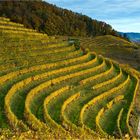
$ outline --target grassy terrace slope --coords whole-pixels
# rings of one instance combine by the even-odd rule
[[[137,45],[131,42],[129,42],[125,40],[118,37],[113,36],[109,35],[104,35],[106,36],[100,36],[92,38],[82,38],[80,39],[81,43],[82,46],[89,49],[91,51],[95,51],[99,54],[101,54],[107,57],[114,59],[120,63],[128,64],[133,67],[137,69],[138,70],[140,70],[140,47]]]
[[[133,107],[134,99],[138,90],[139,80],[135,72],[122,68],[118,63],[92,52],[71,45],[66,41],[47,36],[46,34],[41,34],[33,30],[24,28],[23,25],[11,22],[6,18],[0,18],[0,88],[0,128],[1,138],[10,139],[8,138],[25,139],[62,139],[66,138],[75,139],[93,139],[109,137],[114,138],[121,138],[125,136],[135,137],[135,131],[133,128],[134,124],[130,121],[131,117],[131,112]]]
[[[118,37],[110,35],[103,35],[105,36],[88,37],[71,37],[74,38],[78,38],[80,41],[81,45],[83,48],[87,48],[91,51],[95,51],[97,53],[113,59],[119,62],[120,63],[128,64],[132,67],[140,71],[140,45],[132,42],[128,42],[128,41]],[[60,37],[67,40],[69,38],[67,37]]]

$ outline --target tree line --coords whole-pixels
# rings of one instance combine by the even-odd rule
[[[0,16],[9,17],[12,21],[24,24],[26,28],[27,27],[30,28],[35,29],[43,33],[47,33],[49,35],[58,35],[79,36],[93,36],[106,35],[110,35],[119,36],[119,34],[108,24],[104,22],[95,20],[96,19],[91,19],[90,17],[77,13],[73,12],[69,10],[60,8],[56,6],[40,0],[38,1],[17,1],[12,0],[8,1],[0,1]]]

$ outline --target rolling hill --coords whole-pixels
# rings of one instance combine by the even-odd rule
[[[7,18],[0,17],[0,24],[0,82],[0,135],[0,139],[91,139],[108,138],[112,139],[119,138],[132,138],[136,137],[136,133],[137,119],[134,113],[134,106],[136,95],[139,91],[139,73],[133,69],[119,64],[115,61],[97,54],[93,51],[90,51],[83,46],[86,41],[86,38],[82,43],[83,47],[76,46],[61,38],[39,33],[35,30],[25,28],[22,24],[12,22]],[[122,40],[127,45],[123,47],[131,46],[131,44]],[[94,43],[99,45],[98,38],[96,38],[96,42],[92,41]],[[106,35],[106,38],[115,38]]]
[[[140,71],[140,46],[138,44],[131,42],[128,41],[121,38],[110,35],[103,35],[105,36],[89,37],[66,37],[68,36],[62,37],[64,36],[60,37],[60,36],[56,38],[62,38],[60,39],[68,40],[69,38],[74,39],[78,39],[80,41],[81,47],[82,47],[91,51],[94,51],[99,54],[104,55],[104,56],[115,60],[123,64],[127,64],[136,69],[139,71]]]
[[[91,38],[81,38],[80,40],[81,42],[81,46],[85,47],[83,48],[87,48],[91,51],[93,51],[97,52],[97,53],[113,59],[119,62],[120,63],[127,64],[134,68],[138,70],[140,70],[140,47],[136,44],[132,42],[129,42],[123,39],[116,37],[108,35],[104,36],[102,36]]]

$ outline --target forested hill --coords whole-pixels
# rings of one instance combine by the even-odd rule
[[[108,34],[117,36],[117,32],[115,30],[114,31],[110,25],[100,21],[94,20],[90,18],[87,16],[76,13],[73,12],[65,9],[59,8],[54,5],[41,1],[14,1],[10,0],[12,1],[0,1],[0,16],[8,17],[9,18],[13,21],[20,23],[22,23],[27,27],[35,29],[41,32],[46,33],[49,35],[59,35],[80,36],[91,36],[106,35]]]

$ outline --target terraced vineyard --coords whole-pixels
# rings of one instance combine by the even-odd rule
[[[88,37],[78,37],[79,40],[82,47],[87,49],[91,51],[95,51],[98,54],[100,54],[104,56],[112,59],[115,60],[120,63],[127,64],[136,69],[139,71],[140,69],[140,46],[132,42],[130,42],[124,39],[110,35],[102,35],[104,36]],[[62,37],[60,38],[66,39],[69,37]],[[78,38],[76,37],[71,37],[74,38]]]
[[[8,138],[35,139],[64,139],[68,138],[72,139],[76,138],[81,139],[90,139],[105,138],[109,137],[114,138],[131,137],[135,137],[135,131],[133,131],[133,126],[130,122],[131,113],[139,84],[139,79],[135,73],[124,69],[116,62],[93,52],[90,52],[74,45],[70,45],[67,41],[63,41],[54,37],[49,37],[45,34],[38,33],[34,30],[24,28],[23,25],[14,23],[6,18],[0,18],[0,85],[0,128],[1,138],[10,139]]]

